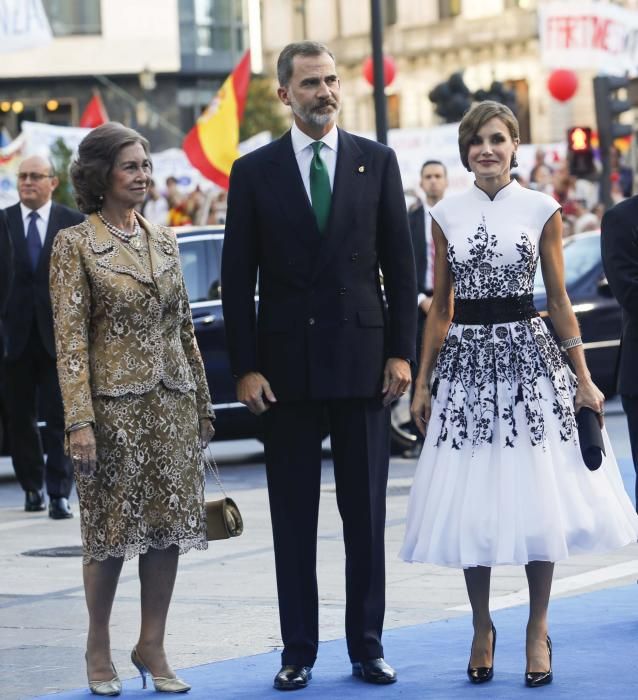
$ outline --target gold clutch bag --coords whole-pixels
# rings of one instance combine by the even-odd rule
[[[236,537],[243,533],[243,520],[238,507],[234,500],[228,497],[221,482],[217,465],[214,458],[209,459],[207,453],[203,450],[202,455],[205,464],[211,472],[224,497],[216,500],[206,500],[205,509],[207,540],[211,541]]]

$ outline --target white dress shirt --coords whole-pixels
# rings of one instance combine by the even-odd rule
[[[308,198],[311,202],[309,173],[313,154],[312,144],[316,141],[301,131],[294,121],[291,130],[291,136],[293,149]],[[320,151],[320,155],[327,168],[329,176],[331,190],[333,189],[338,147],[338,131],[336,125],[320,139],[325,145]]]
[[[36,224],[42,245],[44,248],[44,244],[50,216],[52,200],[49,200],[45,205],[36,210],[39,216],[36,220]],[[22,216],[25,238],[26,238],[28,227],[31,221],[30,215],[33,210],[20,203],[20,207]]]

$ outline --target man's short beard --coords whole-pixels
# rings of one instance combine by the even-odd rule
[[[318,113],[308,108],[302,108],[300,104],[291,96],[289,96],[290,104],[293,114],[306,124],[318,127],[323,127],[335,120],[340,110],[340,105],[338,102],[333,112]]]

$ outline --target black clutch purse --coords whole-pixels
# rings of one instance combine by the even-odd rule
[[[602,458],[605,453],[603,438],[597,413],[588,407],[584,407],[579,410],[576,416],[581,453],[586,466],[592,471],[594,471],[599,468],[602,462]]]

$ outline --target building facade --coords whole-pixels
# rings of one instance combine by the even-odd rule
[[[537,144],[564,141],[567,128],[575,123],[595,126],[591,71],[579,71],[579,90],[569,102],[561,103],[552,98],[547,88],[548,71],[540,62],[538,8],[544,0],[381,0],[384,13],[384,49],[396,62],[396,78],[387,88],[389,125],[396,128],[428,127],[441,123],[428,96],[431,90],[459,70],[471,92],[489,88],[495,80],[516,93],[523,141]],[[371,87],[362,75],[362,64],[370,54],[370,0],[263,0],[263,26],[265,65],[272,72],[278,51],[289,42],[307,38],[327,43],[336,55],[343,88],[343,107],[341,122],[345,127],[358,132],[374,132],[374,111]],[[634,8],[636,1],[616,3]]]
[[[5,55],[0,81],[0,128],[5,127],[12,137],[18,135],[23,120],[76,126],[95,89],[99,90],[110,118],[139,130],[151,141],[154,151],[180,145],[183,137],[247,48],[247,13],[245,0],[51,0],[42,0],[55,39],[48,45]]]

